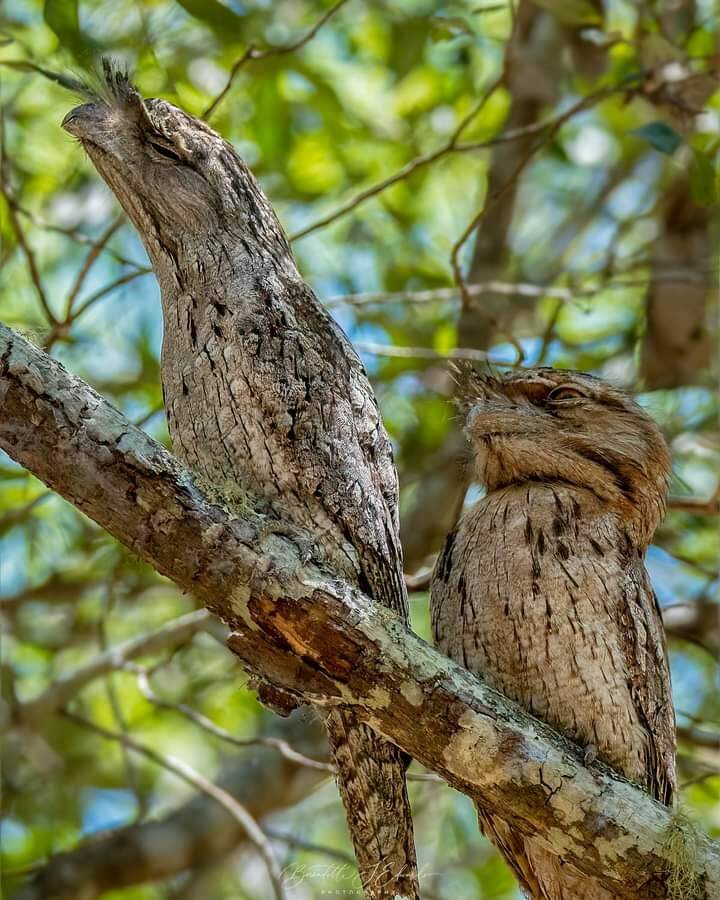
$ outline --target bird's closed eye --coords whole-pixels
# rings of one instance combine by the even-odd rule
[[[148,144],[152,149],[153,151],[167,159],[176,163],[181,163],[182,159],[176,152],[166,145],[154,140],[148,140]]]
[[[550,391],[547,395],[546,399],[551,402],[572,399],[585,398],[586,394],[581,390],[577,388],[569,386],[559,386]]]

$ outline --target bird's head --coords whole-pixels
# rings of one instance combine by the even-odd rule
[[[91,101],[68,112],[61,126],[80,141],[96,169],[117,197],[141,235],[156,269],[169,262],[177,268],[179,258],[191,257],[195,263],[207,248],[217,263],[218,244],[227,251],[228,242],[246,240],[250,248],[281,261],[291,257],[286,238],[272,208],[254,178],[234,149],[205,123],[160,98],[144,100],[125,74],[105,62],[103,84],[99,91],[87,90]]]
[[[670,465],[669,452],[657,424],[632,398],[604,381],[582,372],[541,368],[520,370],[500,377],[490,377],[466,370],[459,375],[459,394],[466,416],[466,431],[473,447],[478,476],[490,492],[517,483],[559,481],[592,491],[622,518],[641,547],[647,545],[664,514]]]

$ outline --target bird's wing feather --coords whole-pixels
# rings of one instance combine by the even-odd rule
[[[630,683],[630,693],[639,718],[648,733],[647,752],[647,789],[657,799],[667,805],[671,804],[676,787],[675,753],[676,745],[676,726],[671,693],[671,678],[660,609],[645,568],[640,564],[633,568],[629,574],[625,598],[632,627],[624,630],[624,649]]]

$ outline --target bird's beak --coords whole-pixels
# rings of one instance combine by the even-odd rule
[[[81,140],[89,139],[92,134],[98,130],[98,117],[99,105],[96,103],[89,103],[76,107],[69,111],[62,121],[61,126],[65,131]]]

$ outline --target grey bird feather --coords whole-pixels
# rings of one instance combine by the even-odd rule
[[[372,388],[354,349],[299,274],[282,227],[255,178],[233,148],[204,123],[162,99],[144,100],[125,73],[105,64],[105,89],[90,102],[69,112],[62,126],[80,140],[96,169],[116,195],[142,237],[161,288],[164,325],[161,371],[168,422],[175,454],[231,507],[248,494],[274,515],[315,536],[314,555],[339,576],[351,581],[409,621],[398,527],[398,486],[391,445],[381,420]],[[363,884],[368,898],[418,897],[412,825],[405,781],[406,756],[344,710],[330,712],[326,719]]]

